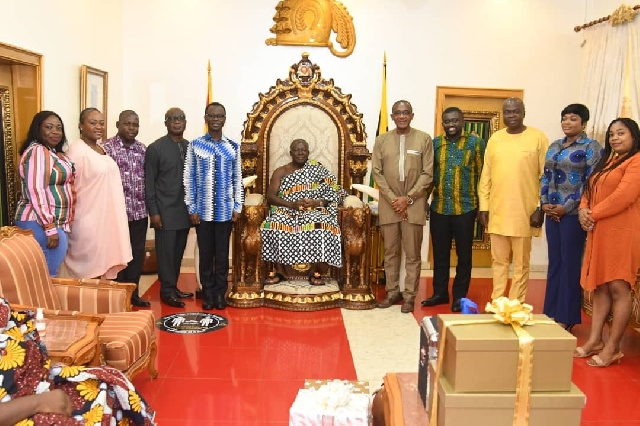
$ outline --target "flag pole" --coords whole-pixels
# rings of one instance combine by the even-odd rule
[[[376,137],[384,133],[388,132],[388,116],[389,118],[387,103],[387,94],[386,71],[386,50],[383,56],[382,79],[381,103],[379,112],[378,125],[376,129]],[[370,175],[369,186],[376,188],[378,187],[374,180],[372,172]],[[369,195],[367,200],[371,201],[373,200]]]
[[[209,59],[208,61],[207,70],[207,91],[206,106],[213,102],[212,87],[211,67],[211,63]],[[204,125],[204,130],[205,134],[208,133],[208,127],[206,123],[206,121]]]

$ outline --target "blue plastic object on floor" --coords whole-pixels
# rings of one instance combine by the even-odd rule
[[[460,300],[461,312],[463,314],[478,314],[478,308],[476,303],[467,298],[461,298]]]

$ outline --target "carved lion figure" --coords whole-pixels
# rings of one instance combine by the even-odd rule
[[[261,252],[261,243],[260,226],[265,217],[265,212],[262,205],[256,205],[252,206],[245,206],[244,219],[241,226],[241,241],[243,254],[241,271],[242,281],[248,284],[252,284],[259,283],[260,258]]]
[[[348,287],[352,286],[352,279],[356,279],[355,287],[362,288],[366,287],[365,279],[366,241],[365,220],[366,216],[363,208],[350,208],[343,212],[342,229],[342,234],[345,257],[345,267],[346,277],[345,286]]]

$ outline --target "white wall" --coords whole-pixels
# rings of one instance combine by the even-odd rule
[[[79,136],[77,126],[80,109],[80,67],[84,64],[109,72],[108,109],[108,118],[110,122],[123,103],[122,72],[122,43],[123,37],[122,0],[60,0],[56,1],[40,0],[3,0],[0,5],[3,18],[0,28],[0,42],[14,45],[43,55],[43,108],[57,112],[63,119],[69,140],[74,142]],[[109,130],[114,132],[115,126],[111,125]]]
[[[345,59],[335,57],[325,48],[266,46],[264,40],[272,36],[269,30],[277,1],[249,0],[230,2],[203,0],[184,1],[179,8],[170,0],[137,0],[127,2],[123,9],[124,25],[124,107],[136,110],[141,116],[141,139],[148,143],[164,134],[163,113],[170,106],[181,106],[188,116],[187,137],[191,138],[203,133],[203,111],[206,98],[206,63],[211,59],[214,99],[226,105],[228,116],[225,131],[230,137],[240,139],[243,122],[260,92],[265,92],[279,78],[286,78],[289,66],[299,60],[301,51],[309,51],[311,60],[320,65],[324,77],[333,78],[346,94],[350,92],[365,120],[369,146],[373,144],[380,102],[382,52],[387,51],[387,78],[389,103],[404,97],[413,103],[415,113],[414,126],[433,134],[436,85],[524,89],[528,124],[541,129],[552,139],[559,136],[559,112],[566,104],[577,101],[581,36],[572,31],[574,26],[610,13],[617,7],[617,0],[459,0],[439,1],[417,0],[342,0],[354,19],[358,41],[354,53]],[[547,264],[545,237],[535,239],[531,262],[534,267]],[[422,258],[427,259],[427,243]]]
[[[286,78],[289,66],[299,60],[301,52],[309,51],[311,60],[321,66],[324,78],[333,78],[364,115],[370,147],[373,143],[379,108],[382,54],[387,51],[388,102],[403,98],[412,101],[416,115],[413,126],[434,133],[435,89],[438,85],[525,89],[526,123],[545,131],[551,140],[559,136],[559,112],[566,104],[577,101],[582,34],[573,32],[573,27],[611,13],[620,4],[617,0],[342,0],[354,19],[358,42],[352,55],[344,59],[333,56],[326,48],[265,46],[278,0],[245,0],[239,1],[205,0],[59,0],[55,2],[40,0],[3,0],[3,16],[14,16],[0,25],[0,41],[45,54],[43,107],[60,112],[73,139],[78,135],[75,126],[79,109],[79,65],[87,64],[109,72],[109,135],[114,134],[117,114],[121,109],[136,109],[141,119],[140,139],[147,144],[164,134],[163,114],[171,105],[183,108],[188,116],[187,139],[203,133],[203,112],[206,99],[206,63],[211,59],[214,97],[227,107],[228,116],[225,130],[229,137],[240,139],[243,122],[260,92],[265,92],[279,78]],[[531,265],[546,265],[546,241],[535,238]]]

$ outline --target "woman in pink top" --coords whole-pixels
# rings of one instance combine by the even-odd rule
[[[63,123],[59,115],[51,111],[41,111],[34,116],[26,139],[19,151],[21,155],[19,166],[19,172],[22,182],[21,198],[18,202],[14,224],[20,228],[31,230],[42,248],[46,259],[50,276],[57,276],[59,268],[65,257],[68,244],[67,237],[74,214],[74,186],[75,170],[72,162],[64,153],[67,143]]]
[[[69,245],[65,262],[66,269],[71,276],[79,278],[102,277],[113,280],[119,271],[125,268],[132,257],[124,196],[119,168],[113,159],[107,155],[101,145],[101,141],[105,126],[103,114],[95,108],[87,108],[80,113],[79,127],[81,138],[70,146],[68,155],[74,163],[77,171],[76,182],[76,206],[75,219],[69,237]]]

